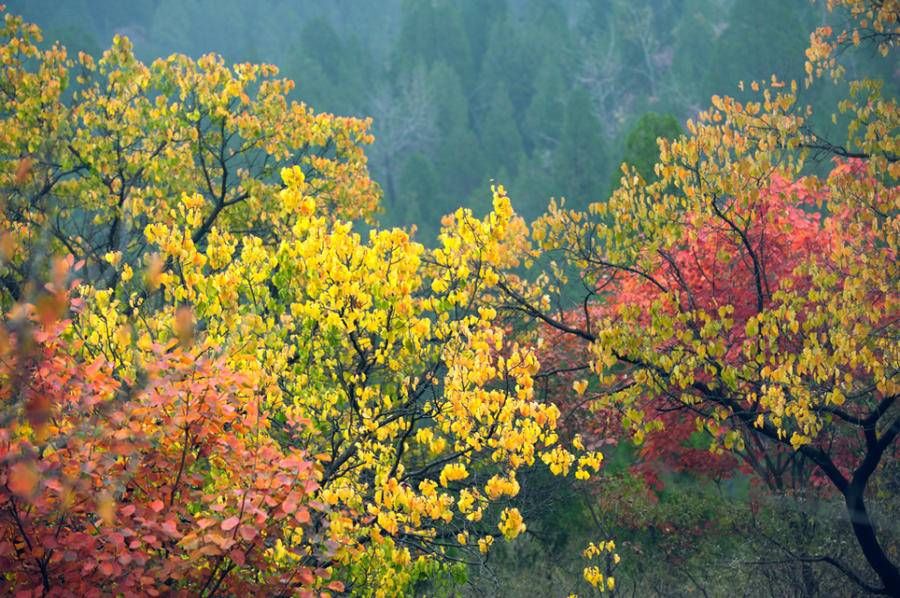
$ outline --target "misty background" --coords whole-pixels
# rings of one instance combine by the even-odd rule
[[[428,241],[437,233],[442,215],[463,204],[483,213],[489,205],[491,180],[505,184],[517,210],[528,219],[540,215],[551,197],[563,197],[576,208],[603,199],[617,180],[621,161],[633,162],[649,178],[656,155],[656,136],[677,136],[686,121],[707,106],[711,93],[738,94],[737,82],[768,78],[801,79],[808,32],[826,19],[824,3],[812,4],[806,0],[332,0],[325,2],[290,0],[12,0],[7,9],[41,25],[48,40],[61,40],[73,54],[80,49],[96,56],[109,46],[114,34],[128,35],[138,56],[146,62],[178,52],[195,57],[214,51],[230,62],[264,62],[278,65],[282,75],[298,82],[293,95],[319,111],[373,118],[374,145],[368,150],[371,171],[384,190],[382,222],[391,225],[417,225],[419,238]],[[834,93],[826,85],[815,94]],[[817,118],[830,124],[830,113]]]

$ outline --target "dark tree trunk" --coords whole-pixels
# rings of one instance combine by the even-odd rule
[[[848,487],[844,495],[846,505],[854,533],[861,549],[867,561],[883,583],[886,595],[900,597],[900,572],[887,556],[877,539],[873,525],[865,504],[864,495],[865,486],[854,479]]]

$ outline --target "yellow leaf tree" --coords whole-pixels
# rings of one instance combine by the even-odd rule
[[[555,430],[559,409],[536,401],[532,383],[539,366],[533,349],[510,339],[496,312],[479,300],[499,282],[499,271],[515,267],[526,229],[498,188],[492,212],[482,220],[463,210],[447,219],[440,248],[429,252],[400,229],[356,232],[352,221],[374,222],[380,191],[368,176],[363,146],[371,141],[367,121],[318,113],[286,97],[292,86],[271,65],[227,65],[214,54],[194,60],[178,54],[146,66],[134,57],[129,40],[120,36],[98,61],[83,54],[73,61],[59,44],[41,50],[39,29],[6,14],[1,57],[0,135],[3,255],[0,264],[3,309],[32,303],[52,268],[51,255],[70,254],[80,278],[72,283],[79,308],[61,333],[74,359],[109,363],[111,377],[127,388],[139,388],[157,378],[160,355],[175,353],[185,360],[211,358],[252,391],[236,414],[257,417],[253,426],[224,425],[219,434],[254,434],[312,460],[314,473],[308,492],[286,498],[278,513],[291,514],[277,538],[260,530],[262,547],[273,567],[340,581],[339,587],[360,593],[394,596],[452,552],[457,560],[480,557],[495,537],[516,538],[528,525],[510,502],[520,490],[516,472],[539,461],[561,463],[553,470],[564,475],[576,457],[560,446]],[[209,494],[237,492],[247,483],[193,451],[198,448],[171,440],[197,466],[191,479]],[[216,520],[205,503],[188,506],[197,521]],[[582,477],[600,467],[597,455],[583,453]],[[239,576],[244,563],[225,556],[221,570]],[[220,524],[230,534],[243,529],[240,515]],[[183,400],[179,385],[167,397]],[[199,533],[182,530],[194,542]]]

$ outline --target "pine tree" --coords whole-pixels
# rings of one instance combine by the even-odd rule
[[[608,168],[607,148],[602,135],[601,125],[593,113],[589,95],[582,89],[577,89],[571,95],[567,103],[564,120],[562,140],[556,152],[555,163],[556,182],[568,205],[574,208],[581,208],[592,202],[601,200],[605,192]]]

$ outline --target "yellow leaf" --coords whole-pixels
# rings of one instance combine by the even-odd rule
[[[589,384],[587,380],[578,380],[573,382],[573,388],[579,397],[580,396],[584,395]]]

